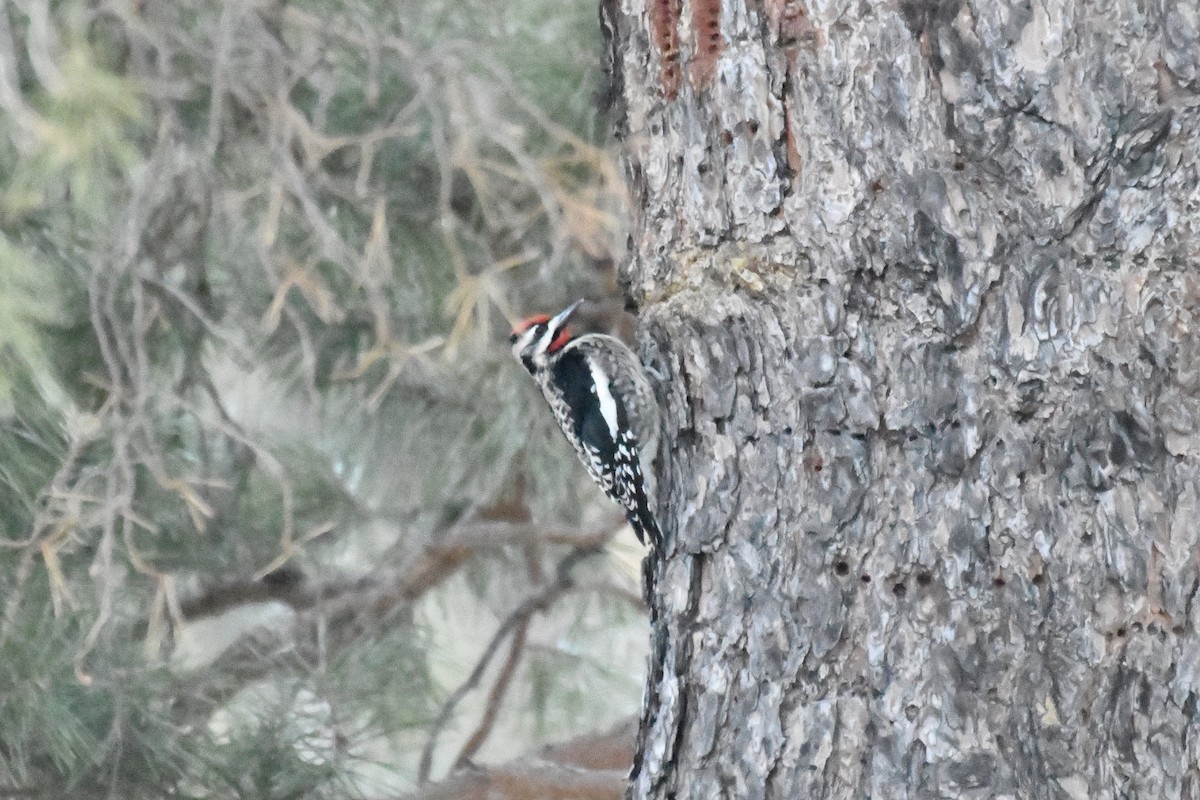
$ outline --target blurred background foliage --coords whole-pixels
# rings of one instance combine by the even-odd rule
[[[515,318],[588,296],[591,326],[620,331],[624,323],[612,266],[624,245],[621,189],[595,98],[602,90],[595,2],[324,0],[0,0],[0,797],[396,797],[463,765],[507,760],[538,745],[607,726],[637,710],[644,646],[634,547],[619,515],[586,480],[530,383],[507,353],[506,331]]]

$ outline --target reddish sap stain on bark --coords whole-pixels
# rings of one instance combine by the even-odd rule
[[[651,0],[650,11],[650,21],[652,44],[659,54],[661,62],[660,75],[660,84],[664,94],[668,100],[673,100],[677,95],[680,83],[678,23],[681,15],[680,0]]]
[[[691,0],[691,20],[695,43],[694,53],[690,67],[691,83],[699,90],[707,87],[715,75],[717,62],[725,43],[720,28],[721,0]]]

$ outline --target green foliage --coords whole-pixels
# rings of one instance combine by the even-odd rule
[[[452,640],[495,625],[531,591],[530,574],[550,571],[563,548],[538,542],[456,544],[458,527],[479,521],[568,527],[592,516],[595,495],[522,372],[511,363],[503,333],[515,316],[607,291],[620,231],[615,172],[607,151],[596,145],[594,11],[591,3],[400,3],[355,0],[252,5],[195,1],[117,7],[35,1],[0,7],[13,43],[0,42],[17,90],[0,94],[0,790],[57,796],[310,797],[354,795],[371,753],[396,752],[388,786],[410,781],[424,732],[462,670],[444,670]],[[579,675],[599,673],[587,649],[636,616],[608,617],[581,593],[569,593],[549,640],[580,631],[579,648],[532,650],[509,708],[527,712],[505,728],[538,737],[568,732],[594,697]],[[450,619],[435,633],[422,607],[460,608],[464,589],[477,619]],[[600,675],[601,685],[637,701],[636,680]],[[327,733],[342,744],[320,753],[311,745]],[[300,706],[329,710],[311,726]]]
[[[348,788],[339,777],[336,760],[329,755],[337,746],[323,726],[327,720],[320,704],[311,709],[313,695],[295,685],[273,697],[263,697],[262,693],[255,693],[253,707],[238,706],[215,725],[220,729],[207,753],[207,759],[196,771],[192,792],[196,797],[210,796],[270,800],[300,797],[346,797]]]
[[[37,510],[37,498],[43,487],[47,485],[65,456],[67,444],[62,416],[46,404],[28,364],[17,355],[17,346],[10,346],[0,350],[0,371],[9,393],[8,411],[0,413],[0,509],[5,529],[11,539],[29,531]]]
[[[30,93],[30,107],[11,121],[27,152],[17,161],[5,187],[0,213],[17,217],[30,214],[49,205],[66,200],[76,210],[101,215],[111,197],[113,170],[127,170],[139,162],[136,144],[132,139],[142,119],[140,98],[131,81],[104,68],[98,62],[92,49],[69,32],[43,88]]]
[[[0,648],[0,730],[4,730],[0,777],[7,786],[23,787],[41,793],[65,792],[87,794],[96,787],[133,788],[152,783],[164,788],[173,785],[187,770],[186,748],[188,743],[170,723],[163,693],[167,685],[161,670],[147,671],[136,654],[115,646],[107,653],[118,673],[138,676],[136,686],[117,680],[87,685],[80,682],[72,655],[81,632],[77,616],[57,617],[45,599],[49,589],[43,576],[35,576],[24,586],[27,612],[14,617],[14,626]]]
[[[59,290],[54,279],[54,274],[24,249],[15,244],[0,232],[0,351],[6,353],[0,359],[0,410],[13,407],[12,391],[16,388],[12,384],[14,374],[28,372],[25,364],[32,365],[37,374],[46,375],[51,367],[42,338],[42,331],[54,325],[63,315],[58,303]]]

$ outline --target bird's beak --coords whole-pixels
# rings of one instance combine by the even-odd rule
[[[579,299],[571,305],[552,318],[548,326],[550,330],[558,331],[562,328],[573,314],[585,300]]]

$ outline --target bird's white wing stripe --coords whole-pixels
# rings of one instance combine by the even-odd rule
[[[602,415],[608,427],[612,440],[616,443],[618,436],[618,413],[615,399],[612,394],[608,377],[593,361],[590,365],[596,393]]]

